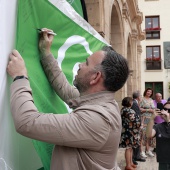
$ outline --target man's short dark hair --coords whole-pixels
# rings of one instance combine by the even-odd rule
[[[110,46],[104,46],[101,50],[105,52],[105,57],[102,62],[101,65],[102,68],[101,68],[104,75],[104,85],[107,89],[107,90],[115,92],[122,88],[126,81],[128,77],[129,73],[129,69],[127,61],[123,56],[119,54]]]
[[[139,98],[140,94],[140,92],[138,91],[134,91],[132,95],[133,99],[135,99]]]
[[[133,99],[130,97],[125,97],[122,101],[122,106],[129,107],[131,106]]]

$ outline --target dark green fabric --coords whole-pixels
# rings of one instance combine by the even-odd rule
[[[42,168],[36,170],[44,170],[43,166]]]

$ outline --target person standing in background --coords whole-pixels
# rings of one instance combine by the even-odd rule
[[[141,155],[143,158],[147,158],[147,156],[146,155],[147,154],[149,156],[154,157],[154,155],[150,150],[150,146],[152,142],[152,139],[151,138],[147,138],[146,135],[146,128],[152,115],[154,112],[155,107],[153,101],[153,99],[151,98],[153,94],[153,90],[151,88],[147,88],[144,92],[143,97],[140,103],[141,113],[142,113],[141,120],[141,126],[142,130],[141,137]],[[146,145],[146,154],[145,154],[145,152],[143,150],[143,145]]]
[[[136,115],[136,118],[137,116],[140,122],[140,127],[141,125],[141,113],[140,109],[139,104],[141,100],[141,95],[139,91],[135,91],[135,93],[134,91],[132,95],[133,99],[133,103],[131,109],[133,109],[135,111]],[[140,152],[140,146],[139,146],[135,148],[133,148],[133,163],[135,164],[139,164],[135,161],[145,162],[146,161],[145,159],[141,157]]]
[[[156,93],[155,96],[155,100],[153,100],[155,107],[156,108],[160,109],[161,111],[163,109],[163,105],[167,102],[165,99],[162,99],[162,94],[160,93]],[[159,115],[157,115],[154,120],[154,123],[157,124],[164,122],[164,119]],[[153,152],[156,152],[156,141],[154,137],[153,139],[153,143],[154,147]]]
[[[157,103],[162,103],[164,105],[167,101],[164,99],[162,99],[162,94],[160,93],[156,93],[155,96],[155,100],[153,100],[155,108],[162,109],[160,108],[159,108],[159,104]],[[157,116],[156,116],[154,120],[155,124],[158,124],[164,122],[164,119],[159,115]]]
[[[133,153],[133,149],[131,148],[135,148],[140,146],[140,134],[139,136],[140,121],[139,117],[136,115],[135,111],[131,109],[132,103],[133,103],[133,99],[130,97],[125,97],[122,101],[122,106],[123,106],[121,110],[122,124],[122,130],[120,143],[120,147],[125,148],[126,148],[125,153],[126,165],[125,170],[133,170],[138,166],[134,164],[132,158]]]
[[[170,170],[170,101],[168,101],[168,102],[164,104],[164,109],[161,111],[155,111],[154,114],[152,114],[150,121],[147,127],[147,137],[150,138],[155,136],[156,138],[156,142],[157,150],[156,148],[157,161],[159,164],[159,170]],[[155,118],[159,113],[164,120],[164,122],[158,124],[154,124],[154,120]]]

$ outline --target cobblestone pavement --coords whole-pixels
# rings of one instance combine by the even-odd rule
[[[156,154],[154,157],[150,157],[146,158],[146,162],[138,162],[138,165],[137,170],[158,170],[158,164],[156,160]],[[119,148],[117,159],[118,164],[121,169],[122,170],[124,170],[126,163],[125,164],[125,159],[124,152],[125,154],[125,149],[121,148]]]

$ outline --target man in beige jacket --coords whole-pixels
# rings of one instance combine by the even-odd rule
[[[65,76],[58,66],[57,62],[51,54],[50,49],[53,39],[53,35],[48,34],[49,29],[44,29],[39,45],[42,56],[41,62],[49,81],[58,95],[72,108],[74,109],[71,114],[45,114],[39,112],[34,104],[32,94],[24,61],[18,51],[14,49],[10,55],[10,59],[7,70],[14,80],[11,86],[11,110],[16,130],[19,133],[30,138],[46,142],[55,144],[51,162],[51,170],[118,170],[116,159],[121,133],[121,117],[117,102],[114,99],[114,93],[122,87],[126,81],[129,73],[129,71],[126,59],[117,53],[110,47],[105,47],[100,51],[96,52],[87,58],[86,62],[79,65],[79,69],[75,78],[74,83],[75,87],[70,85],[66,79]]]

